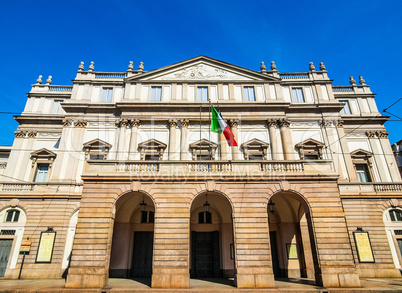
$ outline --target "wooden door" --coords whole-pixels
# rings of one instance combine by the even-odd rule
[[[219,248],[219,231],[209,232],[198,232],[192,231],[192,268],[191,272],[193,277],[198,278],[217,278],[221,277],[220,263]]]
[[[0,242],[0,277],[4,277],[8,262],[9,261],[10,253],[13,241],[12,239],[1,239]]]
[[[152,274],[152,269],[153,247],[153,232],[134,232],[134,244],[133,259],[131,273],[131,277],[136,278],[150,278]]]

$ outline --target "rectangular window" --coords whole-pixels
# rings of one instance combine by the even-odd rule
[[[162,95],[162,87],[151,87],[151,101],[161,101]]]
[[[208,87],[198,87],[198,91],[197,100],[200,101],[208,101]]]
[[[344,104],[344,108],[341,110],[341,114],[351,114],[351,110],[349,104],[350,103],[346,100],[340,100],[339,102],[343,104]]]
[[[371,182],[371,179],[368,168],[366,164],[356,164],[356,169],[357,175],[359,182]]]
[[[49,168],[49,165],[45,164],[39,164],[37,167],[35,178],[34,182],[46,182]]]
[[[303,91],[302,88],[293,88],[292,91],[293,98],[293,102],[302,102],[306,101],[304,99]]]
[[[247,101],[256,101],[255,97],[255,93],[254,88],[253,86],[246,86],[248,87],[244,87],[244,100]]]
[[[92,160],[103,160],[105,159],[105,155],[103,154],[90,154],[89,159]]]
[[[61,113],[62,107],[61,108],[61,104],[63,101],[61,100],[54,100],[52,113],[57,114]]]
[[[102,95],[101,103],[102,102],[111,102],[112,100],[113,88],[103,88]]]

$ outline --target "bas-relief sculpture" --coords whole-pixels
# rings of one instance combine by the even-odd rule
[[[244,76],[238,75],[224,69],[205,64],[197,64],[197,65],[186,67],[177,71],[169,73],[165,75],[156,78],[153,80],[252,80],[251,78]]]

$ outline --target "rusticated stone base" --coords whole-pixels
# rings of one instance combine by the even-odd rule
[[[272,268],[269,267],[265,268],[256,268],[250,267],[248,268],[238,268],[235,277],[235,286],[238,288],[274,288],[275,286],[274,276],[272,272]]]
[[[322,278],[323,286],[326,287],[336,288],[337,287],[349,287],[347,288],[356,287],[361,287],[359,276],[354,268],[347,269],[345,268],[322,268]]]
[[[105,269],[96,267],[97,268],[84,267],[86,268],[70,268],[69,271],[66,282],[66,288],[102,288],[108,285],[108,274],[105,273]]]
[[[190,288],[190,276],[188,267],[185,268],[169,267],[160,268],[154,267],[153,270],[151,286],[153,288]]]

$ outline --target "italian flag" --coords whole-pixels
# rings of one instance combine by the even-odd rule
[[[211,105],[212,109],[211,132],[223,133],[227,141],[229,146],[238,146],[238,145],[230,128],[226,123],[223,118],[221,114],[215,109],[213,105]]]

